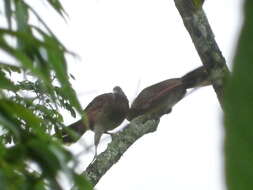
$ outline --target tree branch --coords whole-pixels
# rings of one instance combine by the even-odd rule
[[[197,51],[202,61],[203,65],[205,65],[208,73],[211,77],[213,87],[216,93],[221,106],[223,109],[224,85],[225,79],[229,72],[226,62],[214,38],[214,35],[212,31],[206,16],[202,8],[200,7],[198,8],[194,5],[193,0],[174,0],[176,6],[183,20],[185,26],[189,33]]]
[[[110,143],[105,151],[98,155],[95,161],[91,163],[83,173],[88,180],[90,181],[93,186],[95,186],[103,175],[116,163],[127,149],[137,140],[144,135],[152,132],[156,131],[157,127],[159,123],[159,120],[148,120],[144,116],[140,116],[131,121],[131,123],[126,126],[123,130],[117,133],[112,135],[112,142]]]

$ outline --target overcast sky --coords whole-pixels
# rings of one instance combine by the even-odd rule
[[[130,101],[144,88],[153,84],[169,78],[178,77],[201,65],[200,60],[172,0],[77,0],[73,1],[61,0],[69,16],[66,23],[44,6],[35,4],[49,25],[67,47],[79,55],[80,59],[69,58],[69,66],[71,73],[77,78],[73,83],[83,107],[87,105],[94,97],[102,93],[110,92],[115,85],[121,86],[127,95]],[[96,187],[99,190],[138,190],[142,189],[149,190],[159,189],[188,190],[224,190],[223,163],[223,138],[222,113],[215,94],[212,87],[206,87],[196,91],[185,98],[174,107],[172,113],[162,117],[158,130],[154,133],[145,136],[136,142],[123,156],[118,163],[109,170]],[[218,44],[229,65],[231,64],[234,48],[237,38],[242,18],[241,13],[241,0],[222,1],[218,0],[207,0],[204,7]],[[78,171],[83,171],[94,155],[94,151],[89,154],[81,156]],[[84,149],[79,145],[74,145],[69,148],[77,154]],[[93,134],[91,132],[85,135],[85,140],[92,145]],[[76,119],[66,115],[65,122],[70,123]],[[103,143],[99,146],[99,151],[103,150],[107,144]],[[106,142],[109,138],[104,136]]]

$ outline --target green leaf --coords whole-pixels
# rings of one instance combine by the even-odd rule
[[[24,68],[28,69],[38,76],[45,80],[47,80],[46,76],[44,76],[43,72],[39,71],[39,70],[34,68],[34,64],[33,63],[28,56],[23,53],[17,49],[14,48],[7,44],[3,38],[0,38],[0,48],[6,52],[10,55],[17,59],[24,67]],[[13,32],[9,30],[1,29],[0,30],[0,36],[2,36],[2,37],[6,34],[16,37],[19,39],[21,39],[26,42],[31,43],[31,46],[38,47],[39,47],[40,43],[38,40],[34,40],[27,34],[20,32]]]
[[[241,32],[234,59],[233,71],[231,78],[228,82],[225,95],[225,166],[227,189],[232,190],[253,189],[253,153],[252,149],[253,145],[253,92],[252,84],[253,68],[252,43],[253,45],[253,25],[252,18],[253,20],[252,1],[250,0],[245,1],[244,14],[244,23]]]
[[[49,148],[49,146],[44,146],[47,144],[42,144],[43,140],[42,142],[41,139],[34,139],[36,138],[29,140],[27,144],[30,158],[38,163],[40,167],[46,176],[55,177],[57,173],[60,169],[60,165],[59,161],[52,151]]]
[[[82,113],[82,109],[74,91],[71,86],[70,81],[69,83],[69,78],[67,73],[66,62],[64,55],[64,51],[60,48],[59,47],[57,41],[50,37],[46,35],[44,35],[45,41],[45,43],[49,44],[51,48],[55,51],[49,50],[51,51],[47,51],[48,57],[49,62],[50,62],[52,67],[56,74],[57,78],[61,84],[63,90],[66,94],[67,99],[68,99],[73,106],[78,110],[80,114]]]
[[[5,157],[4,157],[7,162],[12,165],[17,165],[25,159],[25,151],[24,146],[23,146],[19,144],[20,145],[13,146],[7,149],[5,155]]]
[[[64,15],[66,15],[66,11],[64,10],[62,5],[59,0],[47,0],[50,5],[51,3],[51,5],[64,19]]]
[[[20,62],[24,69],[26,69],[30,71],[36,76],[43,81],[45,85],[44,85],[46,89],[51,96],[52,100],[56,101],[55,100],[53,89],[51,82],[49,70],[50,70],[49,66],[43,59],[38,52],[40,48],[44,46],[48,46],[48,45],[41,41],[30,37],[32,36],[23,32],[14,32],[9,30],[1,29],[0,30],[0,48]],[[6,34],[17,38],[28,44],[23,45],[27,47],[21,51],[17,49],[12,47],[8,44],[5,41],[2,37]],[[39,59],[36,59],[37,63],[36,65],[32,60],[36,57]],[[41,57],[37,57],[38,55]]]
[[[11,0],[4,0],[5,10],[5,14],[7,21],[9,30],[10,29],[12,29],[12,19],[11,18],[12,14],[11,5]]]
[[[12,118],[11,117],[7,115],[6,117],[6,114],[8,114],[7,111],[4,110],[1,104],[1,100],[0,102],[0,123],[3,128],[11,132],[15,138],[16,138],[19,142],[21,138],[20,135],[20,129],[17,127],[20,125],[17,125],[17,121]],[[8,143],[10,143],[9,141]]]
[[[89,182],[84,176],[75,174],[74,179],[75,183],[76,181],[75,186],[70,190],[84,190],[82,189],[88,190],[92,190],[93,188],[91,184]]]
[[[15,1],[16,10],[15,12],[16,14],[17,28],[18,31],[25,32],[29,31],[28,22],[29,15],[28,12],[28,8],[25,3],[22,2],[24,1],[19,0],[17,1]]]
[[[35,115],[34,114],[31,110],[26,108],[22,105],[11,101],[6,99],[1,99],[0,103],[1,109],[1,106],[3,111],[4,109],[5,114],[9,114],[9,116],[7,117],[5,115],[5,118],[10,118],[14,121],[20,120],[24,123],[31,129],[38,134],[39,134],[43,135],[43,131],[41,127],[43,124],[43,120],[42,120]],[[23,132],[22,127],[21,129],[21,124],[18,125],[19,129],[19,132]],[[9,123],[4,123],[7,124]],[[17,128],[16,126],[15,128]]]
[[[7,184],[6,175],[5,177],[6,173],[3,169],[0,169],[0,185],[2,189],[3,190],[8,190],[9,188],[9,186]]]
[[[15,85],[12,81],[5,76],[5,73],[0,70],[0,89],[5,89],[15,91],[19,90],[18,89],[17,85],[16,87]]]
[[[65,51],[76,56],[73,52],[71,52],[67,51],[67,50],[64,46],[58,39],[52,31],[40,16],[33,8],[24,2],[29,9],[39,21],[46,30],[50,35],[51,36],[56,40],[57,40],[58,44],[63,47]],[[36,29],[39,33],[46,34],[44,31],[39,28],[35,26],[31,25],[32,29]]]
[[[75,110],[82,111],[74,90],[73,90],[69,81],[70,76],[67,70],[67,63],[65,58],[65,54],[74,54],[68,50],[57,38],[35,10],[29,5],[29,1],[19,0],[4,0],[4,12],[8,25],[8,29],[0,28],[0,49],[15,59],[15,65],[6,63],[0,60],[0,124],[1,128],[0,141],[0,189],[14,190],[18,188],[31,190],[62,189],[59,186],[58,175],[61,171],[65,174],[69,181],[73,182],[78,189],[91,189],[86,179],[76,174],[73,168],[68,167],[68,162],[74,159],[70,153],[66,151],[53,135],[53,132],[63,128],[63,118],[58,109],[63,108],[70,111],[72,115],[75,115]],[[59,0],[46,0],[61,16],[66,14]],[[30,24],[32,15],[38,18],[38,27],[34,26]],[[39,172],[33,170],[32,165],[39,166]],[[14,72],[21,73],[16,75],[11,74]],[[11,28],[14,22],[16,27]],[[11,146],[6,146],[7,143],[11,143]]]

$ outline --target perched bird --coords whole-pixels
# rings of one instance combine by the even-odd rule
[[[134,118],[141,115],[145,114],[151,117],[151,118],[155,118],[159,117],[164,114],[170,112],[172,107],[180,100],[183,98],[186,93],[186,89],[183,83],[181,78],[175,78],[173,79],[169,79],[158,83],[148,87],[141,91],[137,97],[135,99],[132,104],[128,114],[126,118],[130,121]]]
[[[130,122],[134,118],[141,115],[146,115],[151,118],[158,118],[162,115],[171,112],[173,106],[184,97],[188,89],[211,84],[209,77],[206,71],[204,65],[188,73],[180,78],[175,78],[166,80],[153,85],[146,88],[140,92],[133,102],[128,113],[127,118]]]
[[[66,133],[63,137],[63,141],[67,143],[76,142],[88,129],[92,130],[95,134],[94,138],[95,150],[95,157],[97,153],[97,147],[101,138],[102,134],[114,129],[121,124],[126,117],[126,115],[129,109],[129,105],[128,100],[126,96],[120,87],[117,86],[113,88],[113,93],[106,93],[98,96],[93,99],[84,110],[87,118],[85,123],[85,119],[81,119],[74,123],[69,126],[68,129],[72,129],[72,131],[76,132],[77,136],[75,135],[70,135],[70,133]]]

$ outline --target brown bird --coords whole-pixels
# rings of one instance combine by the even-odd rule
[[[146,114],[150,118],[158,118],[162,115],[171,112],[173,106],[185,96],[187,88],[193,88],[197,87],[211,84],[210,79],[209,81],[209,76],[206,71],[204,65],[188,73],[180,78],[175,78],[166,80],[153,85],[146,88],[140,92],[140,93],[133,102],[129,111],[127,118],[130,122],[134,118],[138,116]]]
[[[159,117],[164,114],[170,112],[172,107],[180,100],[183,98],[186,93],[186,89],[183,83],[182,82],[181,78],[176,78],[172,79],[169,79],[158,83],[148,87],[141,91],[140,93],[133,102],[126,118],[130,121],[134,118],[141,115],[146,114],[152,118],[156,118]]]
[[[106,93],[98,96],[93,99],[84,110],[87,117],[86,122],[82,119],[70,125],[67,129],[72,129],[77,135],[70,135],[70,133],[66,133],[63,137],[64,142],[69,143],[76,142],[88,129],[92,130],[95,134],[94,138],[95,150],[95,157],[97,153],[97,147],[101,138],[102,134],[114,129],[121,124],[126,117],[126,115],[129,109],[129,105],[128,100],[126,96],[120,87],[117,86],[113,88],[113,93]]]

